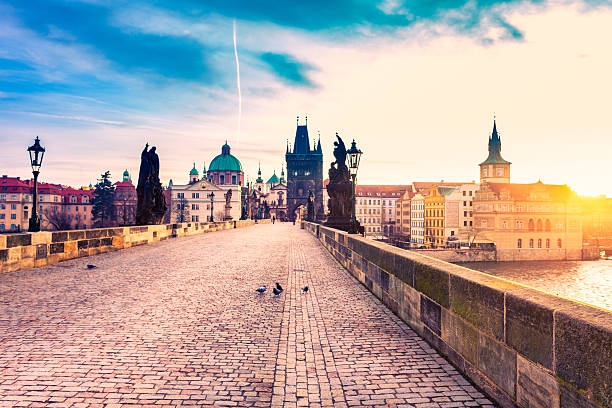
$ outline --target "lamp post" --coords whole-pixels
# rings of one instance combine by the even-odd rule
[[[346,152],[349,158],[349,169],[352,181],[352,210],[351,225],[349,233],[359,233],[357,226],[356,213],[356,177],[359,164],[362,153],[363,152],[356,147],[356,143],[353,139],[352,143],[351,148]]]
[[[208,196],[210,197],[211,207],[210,222],[214,222],[213,215],[214,197],[214,192],[211,192]]]
[[[38,205],[37,200],[37,180],[44,155],[46,149],[40,145],[39,137],[37,136],[34,141],[34,145],[30,146],[27,150],[29,154],[34,179],[33,184],[33,205],[31,217],[29,220],[29,232],[36,232],[40,231],[40,220],[38,216],[37,209]]]

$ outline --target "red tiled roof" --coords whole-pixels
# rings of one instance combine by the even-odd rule
[[[413,182],[413,186],[415,187],[417,193],[429,193],[431,187],[435,185],[439,187],[454,187],[459,186],[465,184],[475,184],[471,182],[445,182],[441,181],[439,182]]]
[[[135,187],[132,182],[128,181],[121,181],[114,183],[114,184],[117,190],[130,190],[135,189]]]
[[[30,187],[26,182],[21,180],[17,177],[12,177],[2,176],[0,179],[0,193],[30,193]]]
[[[511,197],[516,200],[524,200],[529,198],[530,194],[540,192],[547,193],[552,201],[566,201],[576,195],[568,185],[559,185],[545,184],[540,181],[536,183],[525,184],[507,183],[487,183],[488,187],[495,193],[498,195],[504,191],[509,192]]]
[[[410,185],[357,185],[356,190],[357,196],[368,196],[368,192],[370,194],[369,196],[385,198],[400,198],[405,191],[410,189]]]

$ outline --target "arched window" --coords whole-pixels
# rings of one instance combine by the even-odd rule
[[[535,226],[534,221],[533,219],[530,219],[528,223],[528,230],[530,231],[534,231]]]
[[[558,248],[562,248],[562,241],[563,240],[559,239],[558,238],[557,243]]]
[[[522,248],[522,239],[519,238],[517,241],[517,248]]]
[[[542,231],[543,224],[541,219],[538,219],[537,224],[537,231]]]
[[[547,219],[545,223],[545,230],[546,232],[550,232],[551,230],[551,223],[549,219]]]
[[[546,248],[549,249],[550,247],[550,239],[546,239]]]
[[[529,248],[533,248],[534,246],[534,241],[535,240],[531,239],[529,241]]]
[[[542,239],[538,239],[538,248],[542,248]]]

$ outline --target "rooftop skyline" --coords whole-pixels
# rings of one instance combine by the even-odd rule
[[[184,182],[195,160],[198,171],[220,152],[226,138],[251,181],[255,179],[260,161],[264,179],[281,170],[287,139],[293,143],[296,115],[307,116],[311,145],[321,132],[325,174],[331,161],[335,131],[347,142],[354,138],[364,154],[358,177],[361,184],[406,184],[413,181],[479,180],[478,164],[487,158],[487,145],[495,114],[504,158],[512,163],[512,182],[566,184],[582,195],[612,194],[612,169],[607,165],[612,123],[608,113],[612,59],[606,39],[612,34],[610,3],[597,1],[551,2],[414,3],[388,0],[377,3],[342,2],[253,6],[250,2],[153,1],[57,0],[20,2],[0,1],[0,101],[0,171],[11,176],[31,177],[26,150],[37,134],[47,149],[40,180],[78,186],[94,183],[103,171],[109,169],[117,182],[125,168],[136,178],[140,153],[146,141],[159,148],[162,182]],[[239,60],[240,97],[236,69]]]

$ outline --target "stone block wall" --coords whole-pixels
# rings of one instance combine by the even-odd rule
[[[304,223],[304,228],[315,236],[348,271],[476,384],[503,407],[598,408],[612,407],[612,312],[539,291],[535,289],[423,255],[311,223]]]
[[[186,223],[107,228],[65,231],[9,234],[0,235],[0,272],[7,272],[25,268],[42,266],[59,262],[64,260],[93,255],[172,238],[242,227],[253,225],[256,221],[250,220],[239,220],[213,223]],[[259,223],[267,223],[271,220],[258,220]]]
[[[474,249],[410,249],[411,252],[418,253],[445,261],[454,263],[467,262],[493,262],[497,261],[496,250]]]

